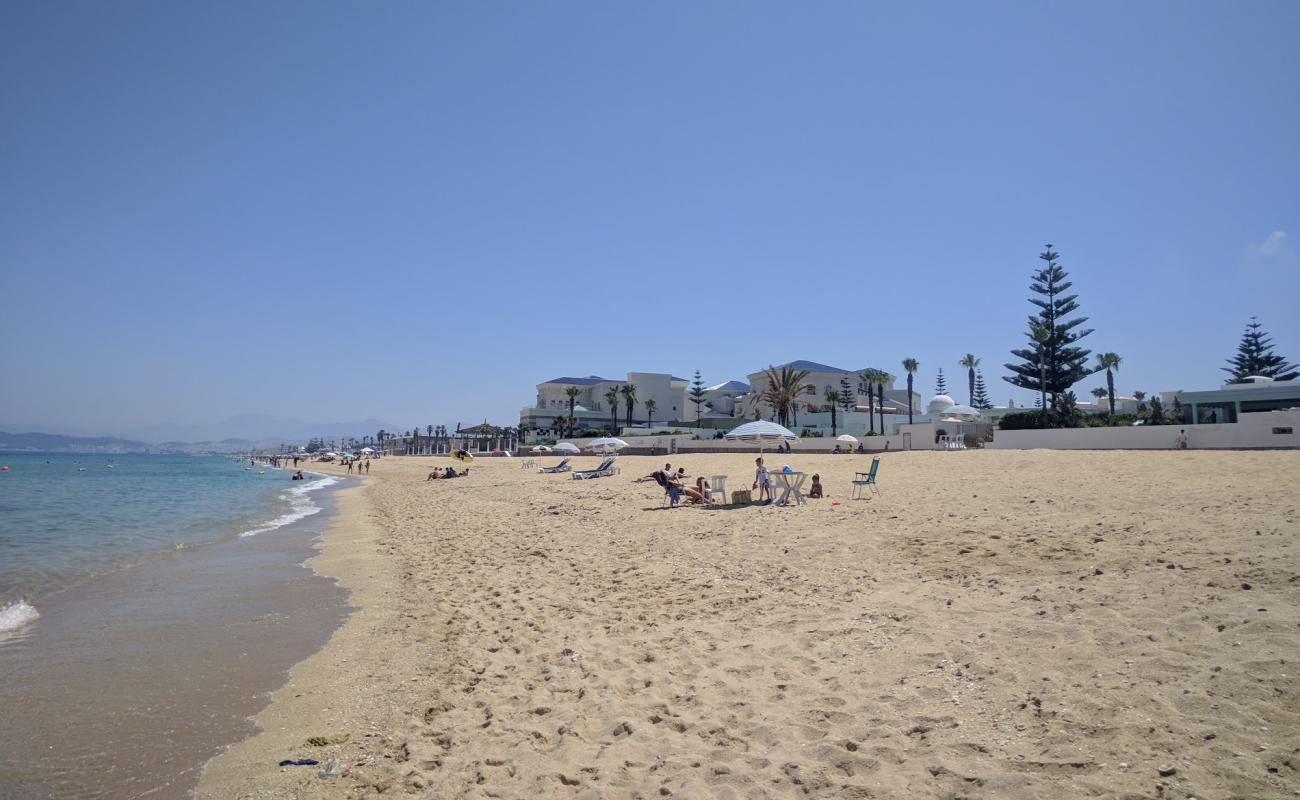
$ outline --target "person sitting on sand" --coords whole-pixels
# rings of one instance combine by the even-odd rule
[[[755,479],[752,489],[759,491],[758,501],[761,502],[765,499],[769,501],[773,499],[770,474],[763,461],[762,456],[755,460],[756,466],[756,472]]]
[[[820,474],[813,474],[811,479],[812,481],[811,486],[807,494],[807,498],[817,498],[819,499],[824,497],[822,484],[820,483]]]
[[[679,482],[688,477],[689,477],[684,467],[679,467],[676,473],[675,477]]]
[[[704,477],[699,477],[695,485],[685,487],[684,491],[691,503],[705,505],[713,503],[709,494],[709,485]]]
[[[843,451],[840,445],[836,444],[832,450],[832,454],[841,454]]]
[[[866,451],[864,445],[861,443],[859,443],[856,449],[856,453],[860,454],[864,454]]]

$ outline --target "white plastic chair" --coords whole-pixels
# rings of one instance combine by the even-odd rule
[[[726,487],[725,486],[727,478],[721,475],[710,476],[708,480],[709,489],[708,493],[711,500],[725,504],[727,501]]]

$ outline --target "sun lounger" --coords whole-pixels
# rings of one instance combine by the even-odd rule
[[[853,481],[853,490],[852,499],[863,499],[868,487],[877,494],[879,494],[879,490],[876,484],[876,477],[880,461],[880,457],[876,455],[873,459],[869,472],[857,472]]]
[[[539,469],[539,473],[558,473],[570,471],[571,468],[569,464],[570,459],[566,457],[560,462],[558,464],[551,467],[543,467]]]
[[[611,457],[604,460],[601,465],[594,469],[590,470],[579,470],[573,472],[573,479],[586,479],[609,476],[618,473],[618,468],[614,466],[615,458]]]

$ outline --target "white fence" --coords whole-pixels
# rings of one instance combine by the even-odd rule
[[[998,449],[1175,449],[1181,431],[1185,431],[1189,449],[1227,449],[1300,448],[1300,408],[1282,411],[1243,413],[1237,423],[1153,426],[996,431],[994,440],[985,447]]]

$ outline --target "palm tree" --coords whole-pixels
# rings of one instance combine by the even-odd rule
[[[918,361],[914,358],[905,358],[901,363],[907,374],[908,411],[909,421],[910,425],[913,421],[913,409],[912,405],[913,389],[913,378],[919,367]]]
[[[1101,401],[1101,400],[1107,396],[1107,391],[1105,387],[1095,387],[1089,391],[1097,400],[1099,406]],[[1113,421],[1113,410],[1110,416]]]
[[[604,395],[604,398],[610,406],[612,417],[611,436],[617,435],[617,423],[618,417],[617,413],[619,398],[619,388],[611,386]]]
[[[1107,378],[1107,388],[1109,400],[1109,417],[1112,424],[1114,420],[1115,403],[1114,380],[1113,373],[1118,370],[1122,360],[1118,354],[1113,352],[1105,352],[1097,355],[1097,370],[1105,369]]]
[[[874,407],[873,402],[874,396],[875,374],[875,370],[868,368],[863,371],[859,376],[860,380],[865,383],[867,389],[868,401],[869,434],[875,434],[874,419]]]
[[[804,382],[808,374],[808,370],[797,370],[791,367],[784,367],[779,370],[769,365],[764,374],[767,384],[760,398],[771,405],[780,424],[785,425],[790,424],[792,410],[799,394],[806,388]]]
[[[889,374],[881,370],[874,370],[877,377],[877,395],[879,399],[880,431],[882,436],[886,434],[884,416],[884,392],[883,381],[890,379]]]
[[[1031,319],[1029,335],[1035,345],[1039,370],[1040,386],[1040,427],[1047,428],[1047,415],[1048,411],[1046,393],[1046,348],[1052,337],[1052,333],[1049,327]]]
[[[981,360],[972,354],[967,353],[964,358],[960,360],[959,365],[968,368],[968,374],[969,404],[974,408],[975,374],[975,368],[979,365]]]
[[[647,416],[647,427],[649,428],[652,423],[653,415],[658,406],[654,399],[648,399],[643,403]]]
[[[574,409],[576,398],[580,395],[582,390],[576,386],[568,386],[565,390],[565,394],[568,399],[568,406],[569,410],[568,417],[568,428],[571,432],[575,426]]]
[[[1141,413],[1147,411],[1147,407],[1144,401],[1146,396],[1146,392],[1139,390],[1133,390],[1133,396],[1137,403],[1137,412]]]
[[[637,398],[637,387],[631,383],[626,383],[620,390],[623,397],[626,410],[626,423],[628,427],[632,427],[634,406]]]
[[[843,401],[843,395],[839,390],[832,389],[828,386],[825,391],[825,398],[830,407],[832,418],[832,437],[837,436],[837,410],[839,403]]]

